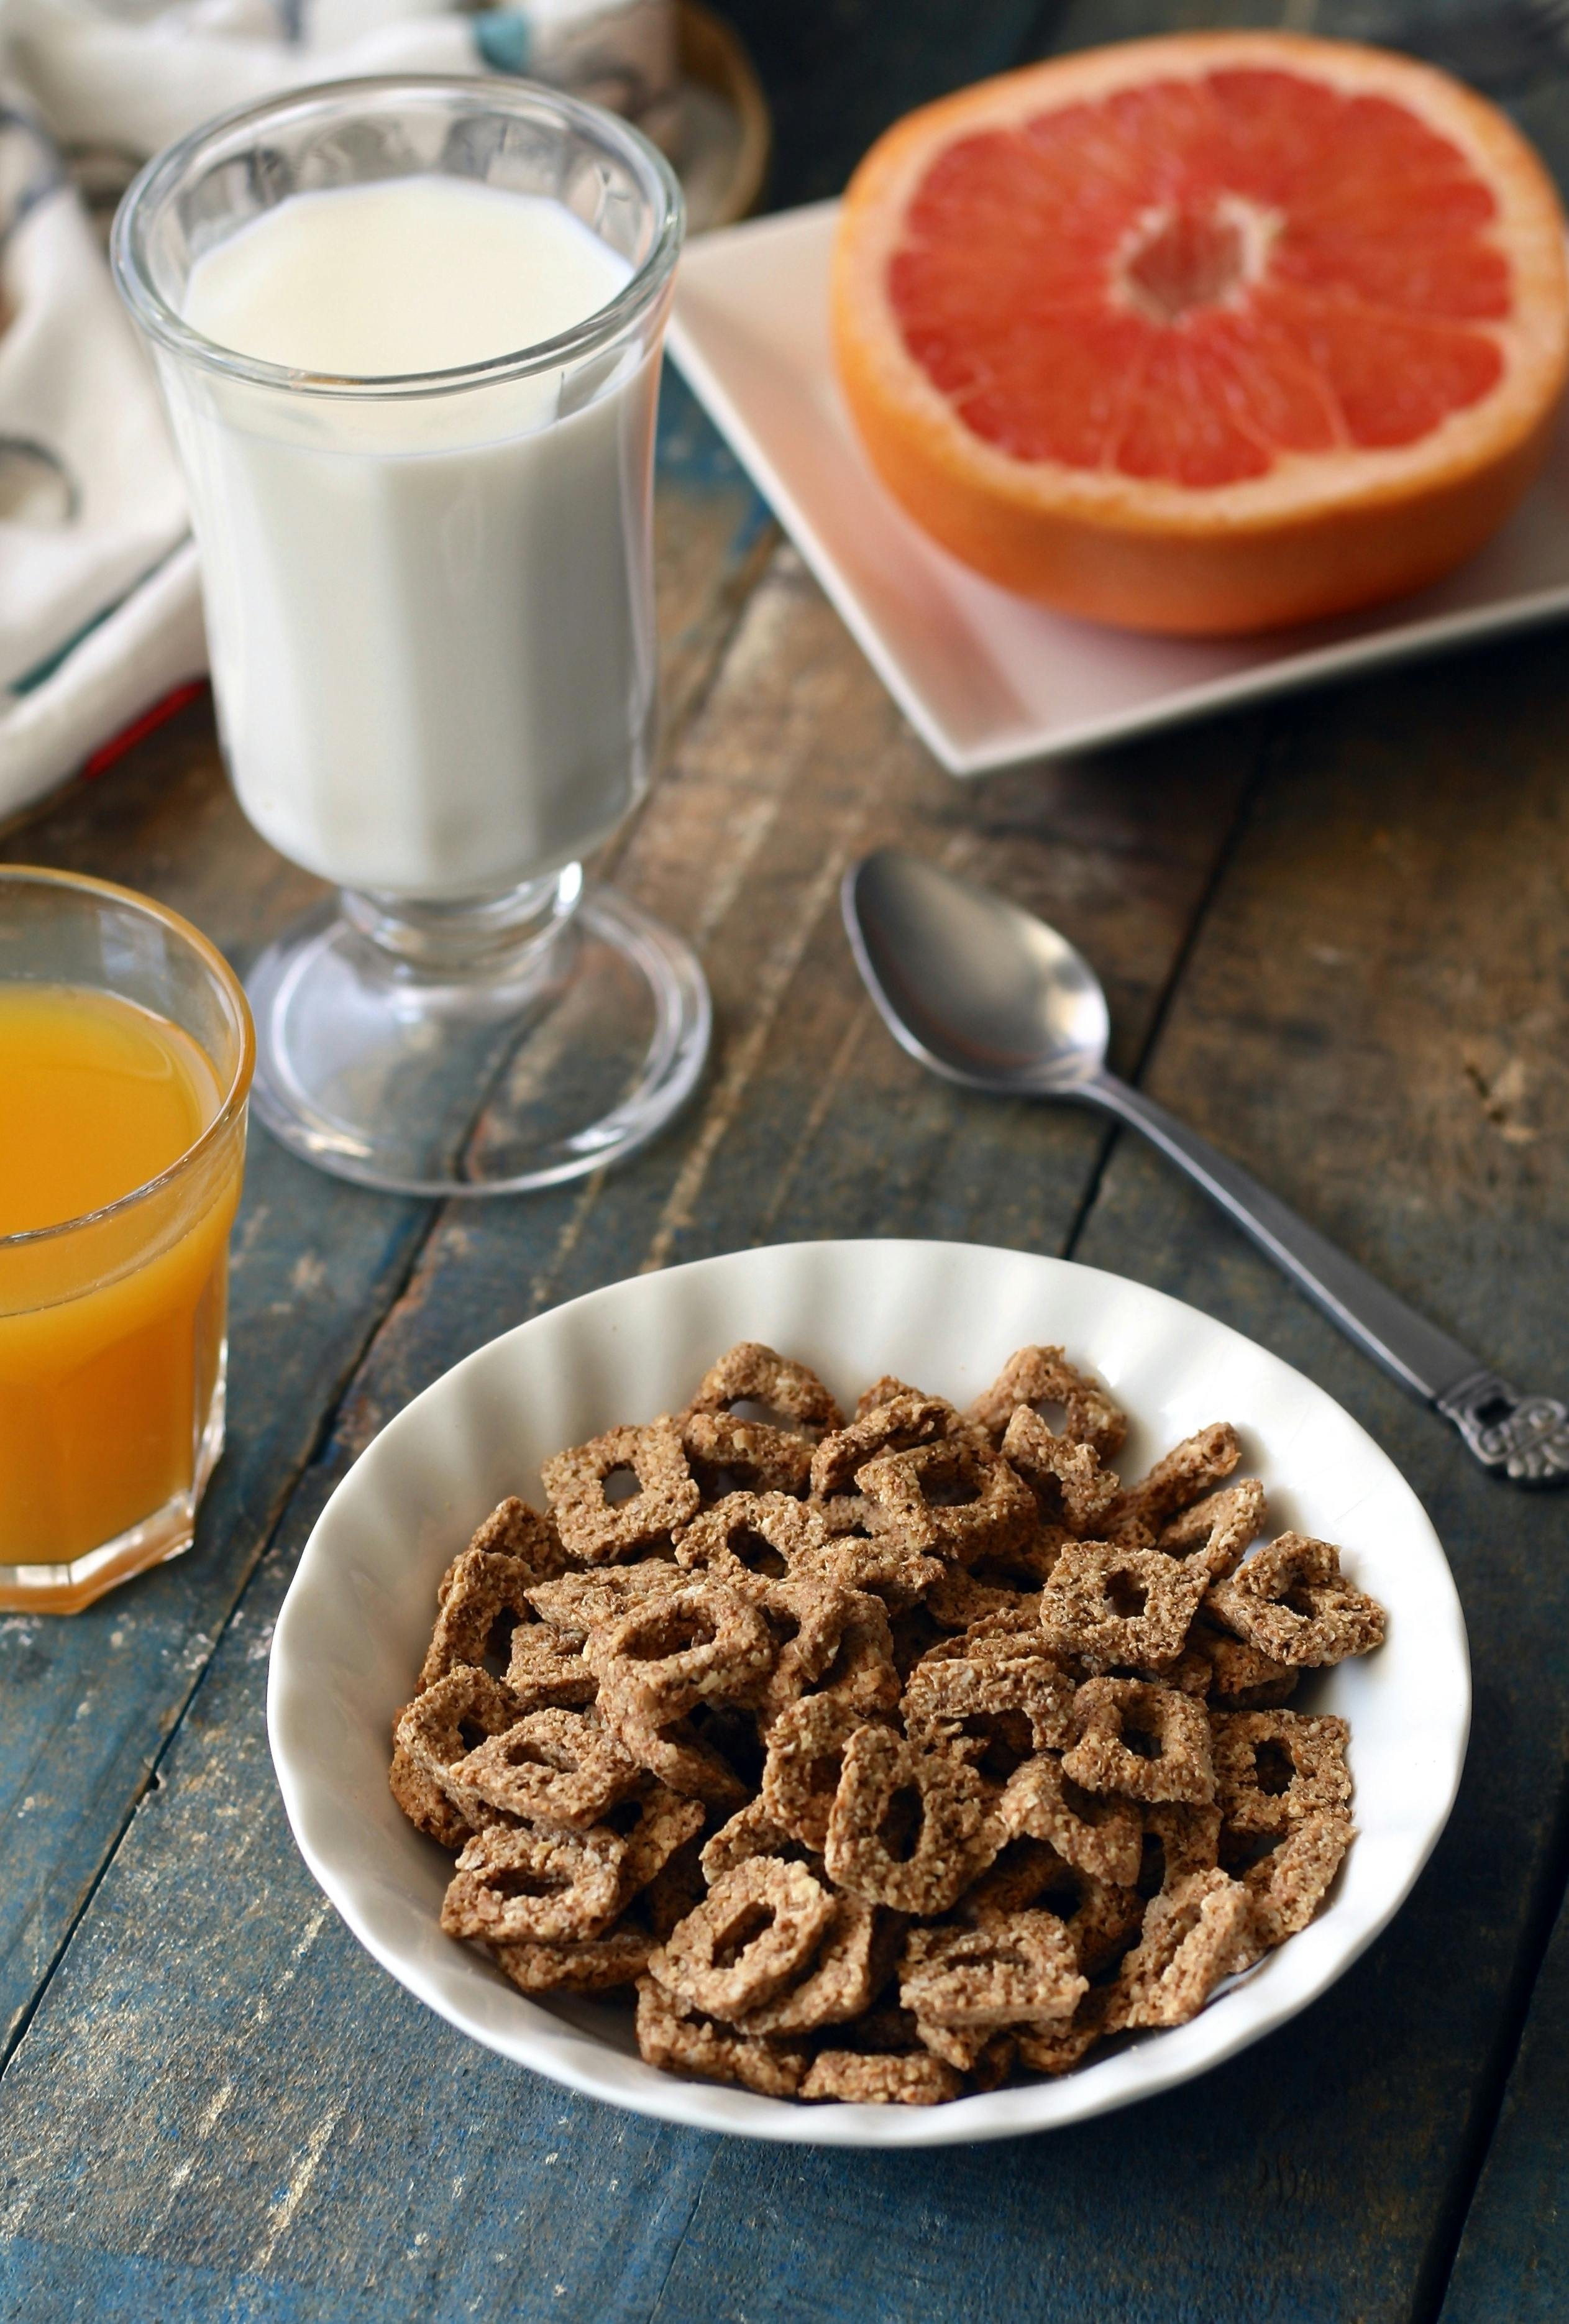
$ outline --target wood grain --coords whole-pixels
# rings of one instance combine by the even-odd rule
[[[1462,2239],[1442,2312],[1442,2324],[1488,2324],[1506,2317],[1513,2324],[1555,2324],[1569,2310],[1569,1904],[1561,1911],[1537,1982],[1500,2116]]]

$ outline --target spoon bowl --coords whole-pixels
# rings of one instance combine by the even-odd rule
[[[946,1078],[974,1089],[1035,1093],[1065,1093],[1094,1081],[1103,1069],[1110,1027],[1105,994],[1089,964],[1066,939],[1035,916],[917,857],[887,848],[865,857],[846,873],[844,899],[846,926],[859,970],[887,1026],[909,1054]]]

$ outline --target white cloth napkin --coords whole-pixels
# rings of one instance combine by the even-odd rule
[[[95,153],[138,162],[210,116],[292,86],[383,70],[475,72],[549,69],[540,42],[578,42],[615,0],[536,0],[475,16],[444,13],[442,0],[188,0],[151,12],[143,0],[0,0],[0,819],[17,812],[74,771],[95,748],[207,665],[195,565],[183,494],[150,366],[113,288],[97,237],[65,164]]]

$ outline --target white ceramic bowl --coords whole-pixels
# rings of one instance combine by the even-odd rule
[[[1386,1455],[1325,1393],[1235,1332],[1151,1289],[1094,1269],[1007,1250],[927,1241],[802,1243],[741,1252],[614,1285],[522,1324],[457,1365],[390,1424],[338,1487],[308,1543],[276,1628],[268,1690],[271,1746],[292,1830],[309,1868],[362,1943],[405,1987],[478,2042],[575,2089],[655,2116],[742,2135],[844,2145],[912,2146],[976,2141],[1072,2123],[1188,2080],[1278,2026],[1320,1995],[1389,1923],[1445,1823],[1461,1771],[1469,1720],[1469,1669],[1463,1616],[1441,1547],[1421,1506]],[[521,1997],[479,1951],[444,1937],[438,1918],[450,1860],[405,1822],[387,1791],[390,1722],[409,1693],[432,1622],[435,1582],[477,1523],[509,1491],[537,1499],[541,1459],[613,1424],[681,1406],[709,1361],[740,1338],[761,1339],[814,1365],[843,1400],[887,1370],[965,1403],[1023,1342],[1057,1342],[1103,1376],[1135,1421],[1121,1467],[1132,1476],[1168,1443],[1213,1419],[1230,1418],[1243,1431],[1246,1469],[1265,1480],[1274,1530],[1292,1526],[1343,1544],[1348,1572],[1389,1609],[1389,1638],[1379,1653],[1312,1679],[1302,1700],[1350,1720],[1359,1837],[1319,1919],[1179,2028],[1151,2034],[1067,2077],[920,2108],[797,2104],[676,2078],[640,2060],[625,2012],[585,1999],[544,2006]]]

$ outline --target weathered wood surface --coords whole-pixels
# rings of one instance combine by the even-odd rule
[[[1529,2015],[1503,2107],[1458,2252],[1443,2312],[1443,2324],[1491,2324],[1493,2319],[1509,2318],[1511,2324],[1555,2324],[1569,2312],[1569,1907],[1563,1906],[1533,1994]]]
[[[1025,2318],[1266,2324],[1435,2318],[1514,2061],[1534,1971],[1564,1886],[1568,1504],[1491,1487],[1442,1427],[1386,1385],[1158,1162],[1072,1112],[991,1105],[930,1083],[885,1039],[852,977],[833,890],[846,857],[891,836],[1003,885],[1064,927],[1108,974],[1121,1062],[1523,1385],[1563,1388],[1566,1092],[1562,645],[1551,637],[1194,730],[1178,740],[960,790],[932,769],[688,403],[667,409],[660,540],[673,768],[616,853],[615,877],[699,943],[719,1012],[715,1063],[688,1120],[620,1174],[530,1203],[427,1213],[336,1189],[256,1139],[237,1301],[235,1438],[197,1555],[73,1624],[0,1630],[1,1758],[16,2010],[42,1996],[0,2084],[0,2316],[56,2318],[735,2319]],[[266,1765],[261,1708],[270,1623],[310,1521],[350,1458],[404,1399],[470,1348],[544,1305],[643,1267],[804,1233],[946,1234],[1074,1253],[1173,1289],[1273,1345],[1344,1400],[1393,1452],[1433,1510],[1461,1581],[1477,1667],[1476,1742],[1456,1821],[1410,1904],[1374,1950],[1306,2017],[1195,2087],[1057,2138],[931,2157],[827,2156],[702,2138],[574,2100],[469,2045],[411,2001],[347,1939],[298,1862]],[[785,12],[742,0],[785,125],[780,193],[830,191],[886,114],[1027,51],[1185,20],[1278,21],[1251,8],[825,4]],[[303,887],[238,825],[196,715],[106,782],[8,837],[7,853],[76,862],[169,894],[241,954],[298,908]],[[1563,1936],[1545,1978],[1445,2314],[1474,2319],[1561,2312],[1564,2256],[1540,2207],[1562,2177]],[[1387,27],[1324,7],[1321,30]]]

